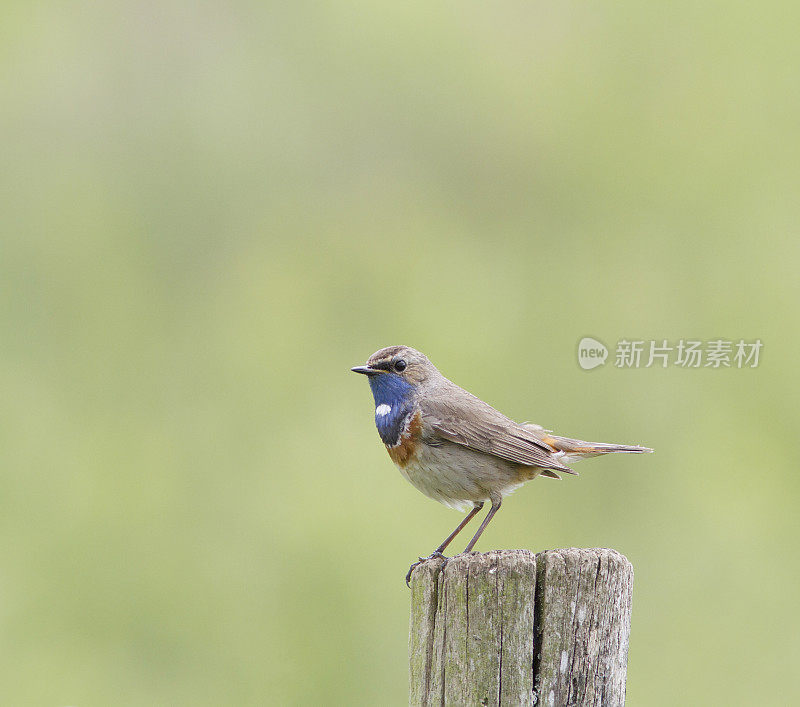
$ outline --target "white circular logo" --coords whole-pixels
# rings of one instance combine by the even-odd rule
[[[590,370],[604,364],[608,355],[608,349],[602,342],[590,337],[583,337],[578,344],[578,362],[581,368],[585,370]]]

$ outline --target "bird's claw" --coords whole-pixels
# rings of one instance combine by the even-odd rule
[[[410,581],[412,574],[416,567],[422,564],[428,560],[435,559],[443,559],[446,561],[448,558],[438,551],[434,551],[432,554],[426,557],[419,557],[417,562],[414,562],[410,567],[405,578],[406,584],[410,587]]]

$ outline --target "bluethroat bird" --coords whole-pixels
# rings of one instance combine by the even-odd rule
[[[431,555],[412,564],[406,577],[407,584],[415,568],[426,560],[443,556],[443,551],[488,501],[492,506],[463,552],[470,552],[500,507],[504,497],[538,476],[560,479],[559,473],[576,474],[567,464],[585,458],[614,452],[629,453],[652,452],[646,447],[590,442],[558,436],[538,425],[516,422],[444,377],[423,353],[406,346],[391,346],[375,352],[364,365],[350,370],[367,376],[375,403],[375,422],[380,436],[392,460],[406,479],[425,495],[448,506],[469,513]]]

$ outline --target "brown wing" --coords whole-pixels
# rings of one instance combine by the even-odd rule
[[[448,386],[437,386],[436,395],[428,394],[422,397],[419,403],[425,423],[439,438],[455,443],[526,466],[533,466],[571,473],[570,469],[553,457],[553,450],[537,438],[533,431],[513,421],[483,401],[448,381]]]

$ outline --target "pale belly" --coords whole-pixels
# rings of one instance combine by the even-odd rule
[[[534,467],[524,467],[490,455],[482,454],[453,443],[446,442],[437,447],[420,444],[404,465],[396,464],[402,475],[423,494],[448,506],[460,510],[472,508],[474,502],[489,501],[506,496],[537,475],[540,470]]]

